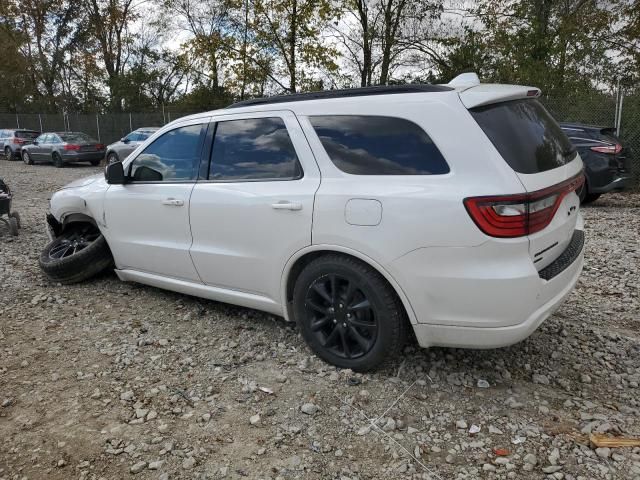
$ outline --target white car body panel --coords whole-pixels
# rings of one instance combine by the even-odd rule
[[[467,110],[478,105],[529,97],[533,87],[462,84],[452,91],[316,100],[234,108],[182,118],[160,129],[125,160],[125,167],[156,138],[176,126],[216,120],[278,116],[283,118],[305,173],[301,180],[217,182],[199,180],[189,183],[107,185],[103,179],[59,191],[52,199],[52,214],[61,222],[70,212],[87,214],[96,220],[112,250],[120,278],[188,294],[263,310],[289,319],[287,284],[293,265],[306,254],[321,251],[341,252],[365,261],[383,275],[401,299],[420,344],[484,348],[512,344],[526,337],[557,308],[575,285],[582,266],[582,254],[569,268],[548,282],[537,273],[561,254],[575,229],[582,229],[577,194],[568,194],[550,225],[534,235],[512,238],[493,238],[481,232],[464,208],[463,199],[472,196],[522,194],[555,185],[579,173],[583,165],[579,158],[565,166],[534,175],[517,174],[510,168]],[[427,132],[450,166],[449,174],[402,176],[350,175],[338,169],[328,156],[308,119],[315,115],[383,115],[411,120]],[[533,264],[534,253],[557,241],[541,263]],[[166,206],[161,203],[168,198],[183,200],[181,206]],[[296,205],[294,209],[273,208],[283,201]]]
[[[312,152],[295,116],[289,111],[268,111],[248,118],[271,117],[281,117],[285,123],[304,172],[303,178],[296,180],[266,181],[204,181],[196,184],[191,199],[191,229],[194,241],[191,250],[191,256],[205,285],[266,296],[276,302],[280,301],[280,281],[282,270],[288,259],[299,250],[311,245],[314,196],[320,183],[320,173]],[[247,118],[246,114],[215,116],[212,121],[234,120]],[[287,204],[293,209],[286,208]]]

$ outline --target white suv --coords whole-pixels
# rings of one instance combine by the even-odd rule
[[[125,162],[108,165],[105,174],[72,183],[53,195],[48,221],[53,238],[40,257],[41,267],[52,280],[65,283],[83,280],[112,265],[120,279],[271,312],[297,322],[311,349],[330,364],[361,371],[371,369],[397,353],[411,328],[420,345],[486,348],[510,345],[527,337],[556,309],[575,285],[582,267],[584,235],[576,190],[583,182],[581,160],[558,125],[536,99],[541,91],[531,87],[481,84],[467,74],[446,86],[420,85],[377,87],[258,99],[237,103],[226,109],[185,117],[162,128],[134,151]]]

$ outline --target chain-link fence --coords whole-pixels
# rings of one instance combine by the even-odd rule
[[[616,127],[616,116],[620,105],[619,96],[599,94],[601,95],[573,97],[569,96],[559,97],[543,97],[542,101],[546,107],[559,122],[572,122],[605,127]],[[640,94],[637,93],[623,97],[619,123],[620,129],[620,139],[630,151],[632,172],[634,177],[633,188],[640,189]]]

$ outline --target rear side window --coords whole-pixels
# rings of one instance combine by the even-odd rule
[[[328,155],[337,168],[346,173],[358,175],[426,175],[447,174],[450,170],[444,157],[424,130],[409,120],[393,117],[373,116],[339,115],[337,116],[313,116],[309,119]]]
[[[537,100],[528,99],[499,103],[475,108],[470,110],[471,114],[504,159],[515,172],[526,174],[533,174],[542,172],[562,166],[574,159],[576,155],[576,151],[567,137],[565,133],[551,116]]]
[[[39,136],[39,133],[34,131],[35,132],[25,131],[20,131],[15,133],[16,138],[34,139]]]
[[[290,180],[300,178],[302,173],[295,150],[290,138],[283,120],[277,117],[233,120],[219,122],[216,127],[209,176],[209,180],[228,180],[232,181],[253,180]]]

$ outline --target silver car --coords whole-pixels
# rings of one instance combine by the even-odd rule
[[[158,127],[143,127],[145,128],[140,128],[130,133],[120,140],[108,146],[106,155],[107,163],[112,163],[123,160],[143,142],[154,133],[158,130]]]

